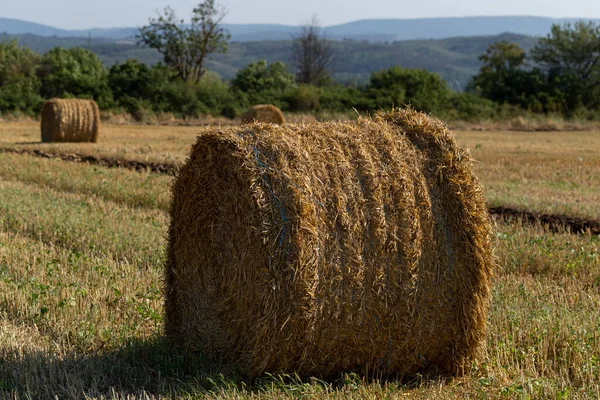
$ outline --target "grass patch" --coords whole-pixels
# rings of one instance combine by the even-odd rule
[[[0,153],[0,175],[5,181],[10,180],[33,184],[58,191],[88,195],[134,207],[153,208],[164,210],[168,210],[170,199],[170,183],[173,177],[146,172],[139,172],[118,168],[108,168],[53,159],[42,158],[18,154]]]
[[[70,193],[59,192],[19,182],[9,182],[0,180],[0,229],[30,237],[48,244],[58,245],[80,253],[125,262],[134,262],[145,268],[154,268],[162,265],[164,259],[163,248],[166,234],[167,218],[164,212],[157,210],[137,209],[93,197]]]
[[[600,219],[600,179],[600,154],[597,150],[600,146],[600,131],[566,132],[471,132],[457,132],[457,137],[460,144],[471,149],[471,154],[476,161],[475,166],[476,173],[485,188],[486,197],[490,205],[512,207],[541,213],[556,214],[565,214],[571,216]]]

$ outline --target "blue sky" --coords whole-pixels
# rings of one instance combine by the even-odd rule
[[[222,0],[221,4],[225,5],[229,11],[225,22],[234,23],[277,23],[297,25],[309,20],[312,14],[316,14],[321,24],[325,26],[369,18],[409,18],[496,15],[529,15],[553,17],[571,17],[600,18],[600,0],[462,0],[458,1],[438,0],[405,1],[397,0]],[[184,0],[5,0],[0,0],[0,17],[21,19],[67,29],[81,29],[97,27],[143,26],[155,12],[169,5],[178,11],[181,16],[187,17],[190,11],[199,1]]]

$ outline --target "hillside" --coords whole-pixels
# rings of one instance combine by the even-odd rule
[[[479,69],[480,63],[477,57],[484,52],[491,42],[506,40],[520,44],[524,49],[529,50],[535,43],[534,37],[511,34],[503,34],[496,36],[472,37],[462,37],[439,40],[424,40],[400,41],[389,43],[372,43],[365,41],[346,40],[333,42],[336,56],[336,60],[333,70],[334,79],[341,82],[361,84],[366,82],[372,72],[398,65],[409,68],[420,68],[439,73],[454,90],[462,90],[471,78]],[[139,47],[130,41],[119,41],[104,39],[97,39],[45,37],[30,35],[19,35],[15,37],[20,44],[28,47],[39,53],[43,53],[56,46],[66,47],[83,46],[98,54],[107,66],[133,57],[149,65],[160,61],[160,56],[156,51]],[[282,61],[288,66],[292,67],[292,41],[263,41],[230,43],[228,54],[218,55],[211,58],[208,64],[209,69],[220,74],[225,79],[232,79],[238,71],[249,63],[263,59],[269,62]],[[0,35],[0,41],[11,39],[6,35]]]
[[[417,19],[380,19],[360,20],[338,25],[324,27],[325,35],[334,40],[350,39],[357,40],[366,40],[374,42],[387,42],[405,40],[430,39],[440,39],[465,36],[492,36],[507,32],[531,36],[547,35],[552,24],[576,21],[576,19],[558,19],[524,16],[496,16],[490,17],[435,18]],[[69,30],[8,18],[0,18],[0,31],[11,35],[30,34],[41,36],[74,37],[120,39],[132,38],[137,31],[137,27],[107,28],[94,28],[83,30]],[[232,34],[232,41],[241,42],[271,40],[288,40],[299,27],[275,24],[222,24]]]

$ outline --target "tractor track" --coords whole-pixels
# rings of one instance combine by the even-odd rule
[[[71,153],[64,154],[47,152],[37,149],[26,149],[0,148],[0,152],[33,156],[50,159],[59,159],[65,161],[85,163],[92,165],[96,165],[111,168],[123,168],[133,170],[140,172],[147,171],[161,174],[174,175],[179,167],[173,164],[146,162],[134,160],[129,160],[101,157],[89,155],[82,155]]]
[[[539,213],[501,206],[488,208],[489,212],[493,217],[506,221],[514,220],[529,224],[540,224],[547,227],[551,231],[556,232],[567,231],[574,234],[585,234],[589,233],[593,235],[600,235],[600,220],[572,217],[560,214],[549,214]]]

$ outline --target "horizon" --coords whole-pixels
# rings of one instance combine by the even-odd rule
[[[392,17],[370,18],[361,18],[328,25],[320,23],[321,28],[325,28],[348,24],[360,21],[383,21],[406,20],[425,20],[448,19],[488,18],[534,18],[556,20],[600,20],[600,17],[553,17],[537,15],[510,15],[477,15],[425,17]],[[68,31],[103,30],[104,29],[118,29],[137,28],[143,25],[134,25],[92,26],[77,28],[67,28],[62,26],[54,25],[42,22],[0,15],[0,18],[36,24],[56,29]],[[286,26],[298,27],[304,25],[301,23],[295,24],[291,24],[272,22],[232,22],[223,20],[223,24],[228,25],[263,25]]]
[[[274,3],[268,0],[255,0],[251,3],[246,0],[217,0],[217,4],[224,6],[228,11],[223,23],[230,24],[270,24],[298,26],[308,22],[314,14],[322,26],[335,26],[359,20],[402,19],[468,18],[473,17],[535,17],[557,19],[600,19],[600,3],[592,0],[573,0],[568,2],[560,0],[506,0],[501,4],[482,2],[471,0],[451,4],[440,0],[424,0],[416,4],[407,4],[400,6],[392,0],[373,0],[369,2],[346,0],[303,0],[302,2],[283,0]],[[23,0],[2,5],[2,17],[36,23],[66,30],[77,30],[136,27],[146,25],[148,20],[156,15],[156,11],[171,6],[179,17],[187,20],[194,6],[198,4],[200,0],[108,0],[93,3],[76,0],[56,0],[50,3],[39,0]]]

